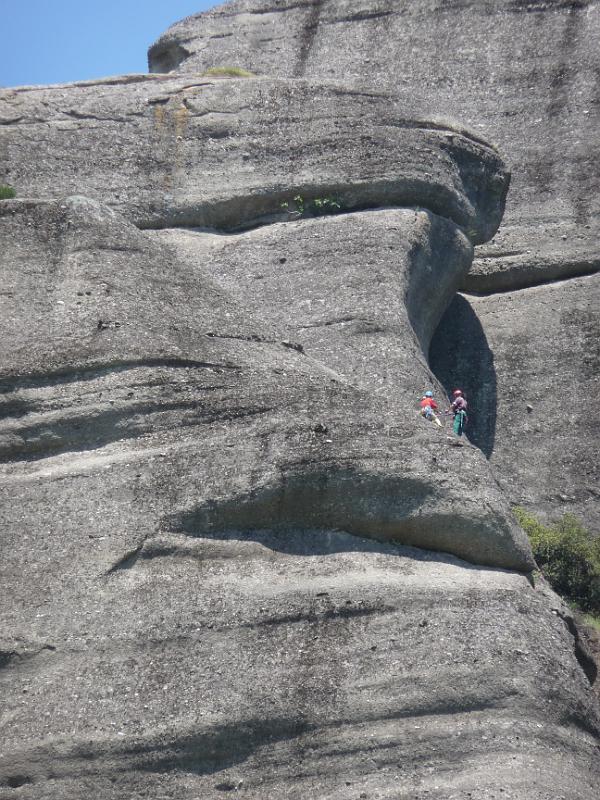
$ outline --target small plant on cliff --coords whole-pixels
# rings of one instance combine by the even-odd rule
[[[295,195],[291,201],[285,201],[281,203],[281,207],[291,213],[297,212],[303,216],[306,210],[304,198],[300,195]]]
[[[8,185],[0,184],[0,200],[12,199],[16,196],[16,192],[13,187]]]
[[[333,214],[341,210],[341,203],[339,199],[333,196],[329,196],[321,198],[316,198],[311,202],[317,214]]]
[[[585,624],[593,628],[600,634],[600,615],[586,614],[582,617]]]
[[[242,78],[254,77],[254,73],[239,67],[213,67],[203,72],[201,76],[208,77],[219,77]]]
[[[541,571],[554,590],[584,611],[600,613],[600,538],[596,537],[581,524],[573,515],[565,514],[557,524],[546,526],[522,508],[518,507],[513,510],[521,526],[528,535],[536,561]]]
[[[337,213],[342,210],[342,202],[338,197],[332,196],[319,197],[310,199],[305,198],[301,195],[295,195],[291,201],[285,201],[281,203],[281,207],[291,213],[296,212],[303,216],[320,216]]]

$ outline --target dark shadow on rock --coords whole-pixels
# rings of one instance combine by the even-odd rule
[[[41,783],[50,779],[78,778],[116,775],[120,773],[144,772],[161,773],[176,769],[201,775],[210,775],[245,761],[259,748],[279,742],[294,739],[312,730],[315,726],[301,718],[267,718],[243,720],[188,733],[160,742],[155,739],[141,740],[119,746],[114,740],[99,741],[89,745],[80,744],[70,748],[64,744],[37,748],[0,759],[0,787],[16,788],[26,784]]]
[[[196,538],[224,538],[224,533],[235,531],[297,531],[306,530],[341,531],[357,536],[451,554],[480,565],[529,571],[533,564],[529,551],[517,538],[510,519],[500,510],[494,513],[488,508],[463,510],[453,502],[455,495],[443,488],[429,476],[376,474],[351,468],[335,469],[321,467],[280,475],[270,484],[228,498],[204,501],[185,510],[165,516],[161,521],[161,530],[166,534],[181,534]],[[117,569],[133,565],[131,554],[117,565]],[[298,554],[303,553],[301,537],[287,546],[299,548]]]
[[[340,531],[388,540],[394,539],[401,529],[413,529],[411,519],[435,492],[435,485],[430,481],[402,476],[373,475],[352,469],[320,469],[316,468],[283,475],[271,485],[260,487],[226,500],[208,501],[181,513],[170,515],[163,520],[163,529],[199,537],[222,537],[224,531],[240,531],[312,529]],[[289,554],[303,554],[304,543],[291,537],[287,545]]]
[[[429,359],[432,371],[450,395],[453,389],[460,387],[465,392],[469,405],[469,421],[467,432],[469,440],[489,458],[494,450],[497,408],[497,382],[493,354],[489,347],[485,333],[477,316],[467,299],[458,294],[445,313],[435,332],[430,346]]]
[[[261,747],[283,741],[294,739],[308,732],[313,726],[298,718],[269,718],[244,721],[216,727],[208,731],[183,737],[174,742],[172,753],[162,753],[158,749],[147,762],[140,765],[142,770],[161,773],[174,769],[180,769],[200,775],[211,774],[231,767],[244,761]]]

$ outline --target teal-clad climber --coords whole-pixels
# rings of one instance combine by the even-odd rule
[[[468,420],[467,413],[467,402],[461,389],[457,389],[453,391],[453,400],[451,405],[448,410],[448,413],[453,413],[454,416],[453,427],[454,434],[458,437],[462,436]]]

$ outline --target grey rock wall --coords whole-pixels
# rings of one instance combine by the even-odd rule
[[[236,65],[266,76],[307,77],[339,81],[371,91],[386,88],[419,96],[431,116],[463,122],[501,148],[511,167],[513,178],[504,224],[494,240],[479,251],[465,289],[478,292],[512,288],[599,270],[598,175],[600,105],[597,87],[600,67],[600,4],[595,0],[568,2],[554,0],[494,0],[490,2],[447,0],[360,0],[234,0],[207,13],[188,18],[172,26],[149,51],[150,71],[162,72],[175,67],[178,72],[196,73],[212,67]]]
[[[503,225],[492,241],[477,248],[474,263],[462,286],[466,292],[484,295],[517,290],[599,271],[599,146],[600,4],[594,0],[582,2],[495,0],[491,2],[347,2],[343,0],[316,2],[246,0],[227,4],[174,25],[149,51],[150,69],[163,71],[161,57],[177,43],[182,45],[175,62],[180,73],[233,63],[265,75],[316,76],[342,80],[362,91],[406,91],[407,87],[433,119],[463,121],[500,147],[513,172]],[[441,345],[441,353],[432,355],[450,390],[459,383],[469,387],[472,410],[471,439],[491,457],[503,486],[514,485],[511,498],[525,500],[529,509],[555,518],[567,510],[576,512],[597,530],[599,517],[593,466],[600,444],[592,414],[570,410],[588,405],[579,390],[595,389],[595,370],[590,359],[590,331],[597,326],[597,315],[585,293],[556,286],[555,319],[545,318],[529,294],[514,299],[527,326],[526,338],[509,330],[515,319],[512,303],[472,301],[473,308],[495,309],[482,322],[467,321],[456,304],[457,317],[447,319],[445,334],[461,329],[461,349]],[[533,451],[513,453],[513,444],[531,439],[531,416],[522,410],[532,392],[546,408]],[[478,350],[480,324],[490,342],[511,341],[506,359],[484,344],[480,373],[466,354]],[[501,387],[510,387],[512,413],[496,413]],[[570,430],[568,455],[562,451],[564,430]],[[569,325],[561,323],[572,307]],[[556,328],[565,333],[557,342]],[[519,479],[512,468],[516,459]],[[488,362],[496,356],[492,371]]]
[[[497,149],[457,121],[441,120],[413,95],[289,77],[221,81],[185,69],[175,75],[131,76],[63,86],[18,88],[0,93],[0,180],[17,186],[20,199],[0,202],[0,565],[4,601],[0,609],[0,796],[10,798],[150,797],[343,798],[586,798],[597,789],[600,713],[590,684],[597,672],[578,637],[570,612],[543,584],[532,582],[530,548],[509,511],[519,483],[493,477],[515,440],[489,452],[489,425],[473,446],[455,447],[447,423],[441,430],[418,416],[418,399],[427,387],[443,392],[426,361],[432,336],[471,266],[473,246],[494,236],[503,213],[510,174]],[[309,10],[314,20],[337,4],[274,3],[258,15],[256,5],[231,3],[202,20],[229,59],[229,39],[262,17],[269,31]],[[477,324],[490,340],[478,363],[489,369],[493,347],[508,364],[512,349],[491,324],[498,298],[482,298]],[[154,66],[173,68],[192,47],[193,37],[168,36]],[[386,19],[385,6],[352,8],[352,24]],[[329,197],[341,206],[335,215],[300,214],[299,209]],[[568,319],[546,350],[536,344],[539,361],[567,337]],[[532,325],[526,302],[517,320],[524,338]],[[513,419],[509,403],[497,409],[509,422]]]
[[[326,219],[276,224],[232,238],[173,232],[167,237],[144,233],[98,202],[76,197],[58,201],[9,201],[2,204],[3,266],[6,281],[0,459],[25,465],[57,454],[136,444],[160,429],[177,439],[179,430],[200,425],[209,459],[187,455],[176,473],[192,472],[186,487],[194,502],[150,504],[148,521],[139,507],[136,539],[140,547],[157,524],[196,535],[214,530],[304,526],[344,530],[453,552],[476,562],[525,570],[533,565],[524,536],[512,520],[482,457],[475,449],[464,455],[447,445],[443,431],[428,431],[414,410],[400,415],[393,397],[416,395],[433,380],[424,358],[435,325],[470,263],[471,245],[455,225],[425,211],[363,212]],[[239,418],[254,422],[233,452],[221,441],[222,424]],[[333,260],[322,248],[326,241],[344,242]],[[181,235],[189,239],[181,259],[176,248]],[[363,483],[365,488],[348,493],[348,487]],[[215,373],[228,378],[211,385]],[[365,259],[369,259],[370,277],[364,276]],[[322,425],[328,435],[314,433]]]
[[[600,301],[598,276],[594,275],[489,297],[458,296],[445,316],[432,344],[432,367],[440,379],[450,386],[456,374],[462,374],[473,405],[471,439],[488,454],[502,488],[513,504],[520,504],[549,519],[566,512],[574,513],[594,531],[600,528],[599,482],[597,449],[600,433],[593,398],[598,397],[599,383]]]
[[[0,117],[2,123],[0,180],[18,186],[20,195],[57,198],[78,192],[105,202],[143,227],[196,226],[228,232],[289,218],[281,205],[299,194],[308,200],[335,194],[345,211],[389,206],[422,206],[459,224],[474,242],[486,240],[495,233],[502,215],[508,184],[508,172],[496,149],[459,125],[441,125],[421,115],[418,102],[386,93],[361,95],[341,86],[327,86],[311,81],[233,80],[155,76],[126,77],[120,79],[52,87],[17,88],[0,93]]]
[[[182,536],[157,540],[143,553],[109,572],[121,535],[102,504],[92,506],[89,485],[99,486],[89,463],[65,481],[57,472],[43,483],[70,508],[84,492],[87,506],[69,517],[50,511],[44,527],[11,530],[7,587],[15,599],[11,615],[4,604],[2,689],[5,707],[0,790],[6,798],[80,798],[84,792],[103,798],[158,796],[175,797],[312,798],[382,797],[487,798],[500,793],[519,798],[594,797],[598,772],[590,687],[573,654],[572,638],[560,616],[565,611],[516,573],[476,569],[449,557],[377,543],[346,534],[309,531],[192,539]],[[147,452],[127,456],[127,467],[104,464],[124,531],[135,512],[136,492],[147,482],[160,494],[160,458]],[[11,486],[15,501],[39,500],[41,481],[32,476]],[[44,588],[35,602],[25,595],[23,578]]]

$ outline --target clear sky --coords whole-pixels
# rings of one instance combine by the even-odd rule
[[[147,72],[147,49],[171,24],[185,17],[221,4],[215,0],[0,0],[0,35],[2,43],[0,62],[0,86],[60,83],[134,72]]]

